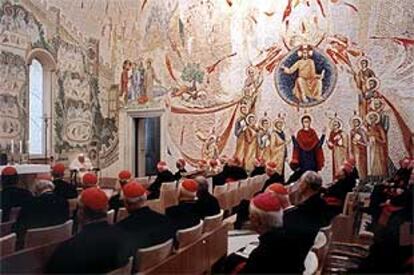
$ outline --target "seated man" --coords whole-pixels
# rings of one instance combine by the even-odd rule
[[[63,179],[65,171],[65,167],[63,164],[59,163],[55,165],[54,165],[52,169],[53,183],[55,187],[54,189],[54,193],[61,197],[66,199],[70,199],[77,198],[78,194],[75,185],[69,183],[64,180]]]
[[[301,255],[304,260],[309,250],[313,244],[315,238],[320,228],[329,225],[330,221],[327,212],[327,207],[325,202],[321,197],[322,178],[318,173],[311,171],[306,171],[299,180],[299,185],[298,189],[300,200],[299,204],[286,210],[284,217],[284,226],[287,231],[296,235],[301,244]]]
[[[54,193],[54,184],[50,181],[45,179],[41,179],[36,182],[34,189],[35,198],[34,198],[28,203],[22,207],[16,222],[13,226],[13,231],[16,232],[19,240],[19,245],[21,245],[20,240],[21,242],[27,229],[43,227],[57,225],[66,222],[69,218],[69,205],[66,199],[61,197]]]
[[[285,209],[289,207],[291,207],[291,203],[290,203],[288,191],[282,184],[278,183],[272,183],[266,188],[265,192],[269,192],[276,196],[280,201],[281,203],[282,208]],[[234,225],[235,229],[240,229],[244,226],[242,225],[249,220],[249,210],[250,200],[242,200],[238,206],[236,212],[237,216],[236,217],[236,221]]]
[[[116,193],[110,198],[109,203],[109,208],[118,211],[118,209],[124,207],[122,192],[123,187],[131,180],[132,175],[128,170],[124,170],[118,173],[118,181],[120,186],[117,186],[117,190],[115,191]]]
[[[331,218],[341,213],[342,212],[346,196],[348,192],[352,192],[353,188],[355,187],[356,181],[353,174],[353,167],[346,164],[341,167],[341,168],[338,172],[334,184],[328,188],[325,192],[324,198],[328,206]]]
[[[145,188],[137,182],[133,181],[128,183],[123,187],[124,203],[130,215],[117,224],[117,227],[123,230],[126,234],[126,240],[129,245],[130,255],[133,256],[138,249],[160,244],[174,237],[174,231],[172,225],[167,217],[150,209],[146,204],[147,199]]]
[[[160,161],[157,165],[157,170],[158,172],[157,177],[153,183],[152,183],[148,189],[149,192],[148,199],[158,199],[160,194],[160,190],[162,183],[167,182],[172,182],[176,181],[175,177],[168,168],[168,167],[165,161]]]
[[[184,159],[178,159],[176,162],[176,168],[179,170],[174,174],[175,180],[179,180],[181,179],[183,174],[187,172],[186,168],[185,170],[186,162]]]
[[[80,196],[79,202],[80,206],[79,217],[83,225],[82,230],[76,235],[60,244],[51,257],[46,267],[46,273],[106,273],[123,266],[128,262],[128,249],[126,241],[123,238],[123,232],[118,228],[108,224],[107,219],[108,199],[105,193],[97,187],[92,187],[83,191]]]
[[[25,206],[29,202],[30,202],[32,198],[32,194],[28,190],[21,188],[17,187],[18,181],[18,175],[17,171],[14,167],[8,166],[2,170],[1,177],[2,189],[0,197],[1,197],[0,203],[2,211],[2,221],[5,222],[9,221],[10,215],[10,210],[14,207],[21,207]]]
[[[254,165],[254,168],[250,175],[250,177],[253,177],[258,175],[262,175],[266,173],[266,168],[265,170],[266,164],[266,163],[264,159],[262,158],[256,158]]]
[[[195,210],[196,204],[195,197],[196,199],[196,193],[198,189],[198,185],[196,181],[191,179],[187,179],[180,183],[179,188],[179,204],[175,206],[172,206],[166,209],[166,214],[171,220],[173,224],[175,230],[185,229],[199,224],[200,219]]]
[[[69,170],[72,171],[76,172],[77,176],[81,179],[82,179],[84,174],[88,171],[91,171],[93,167],[91,162],[90,159],[83,154],[81,153],[70,163]]]
[[[241,161],[236,157],[232,158],[234,159],[229,160],[228,165],[229,166],[228,171],[226,177],[227,175],[225,182],[237,181],[239,180],[246,179],[248,176],[246,171],[243,167]]]
[[[211,194],[210,194],[208,190],[209,186],[207,181],[205,177],[201,176],[194,178],[198,185],[197,195],[197,199],[195,205],[195,211],[200,219],[204,219],[207,216],[212,216],[220,213],[220,207],[217,199]]]
[[[88,172],[84,174],[82,178],[82,188],[85,189],[93,187],[96,187],[98,183],[98,178],[96,174],[91,172]]]
[[[283,228],[283,209],[280,200],[270,192],[266,192],[258,195],[251,200],[250,207],[250,216],[251,228],[259,234],[259,245],[250,252],[241,251],[240,256],[232,254],[227,260],[238,267],[232,270],[243,274],[259,274],[261,273],[274,274],[302,273],[303,269],[303,262],[298,253],[300,244],[290,232]],[[248,257],[246,261],[243,257]]]
[[[264,185],[262,189],[262,192],[266,191],[265,190],[270,184],[275,183],[280,183],[284,184],[284,177],[277,172],[277,164],[274,162],[268,162],[266,166],[266,173],[269,178],[266,180]]]

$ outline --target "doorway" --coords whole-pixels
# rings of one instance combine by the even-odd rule
[[[135,136],[136,136],[135,145],[136,150],[135,155],[135,177],[151,176],[156,174],[156,168],[157,164],[160,160],[160,145],[161,134],[160,121],[160,117],[150,117],[146,118],[135,118],[135,127],[136,131]]]

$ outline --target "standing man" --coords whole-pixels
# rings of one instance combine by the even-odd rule
[[[291,163],[290,164],[294,171],[297,167],[300,167],[302,171],[320,171],[324,166],[324,156],[322,148],[325,138],[326,128],[323,129],[323,133],[320,139],[315,130],[311,127],[311,123],[312,119],[309,115],[305,115],[301,118],[302,128],[298,132],[296,137],[292,136],[293,146],[294,144]]]

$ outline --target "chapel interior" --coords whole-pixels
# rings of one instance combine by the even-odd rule
[[[414,2],[409,0],[0,0],[0,272],[27,274],[304,274],[414,274],[414,112]]]

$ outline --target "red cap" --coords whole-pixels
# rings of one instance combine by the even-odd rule
[[[177,162],[180,166],[185,166],[186,165],[186,161],[183,159],[178,159]]]
[[[160,161],[159,163],[158,161],[157,168],[160,172],[161,172],[169,169],[168,168],[168,167],[166,162],[164,161]]]
[[[10,166],[5,167],[2,171],[2,176],[10,176],[17,175],[17,171],[14,167]]]
[[[64,164],[60,163],[55,164],[52,168],[52,172],[57,175],[63,175],[65,171],[65,167]]]
[[[355,157],[352,156],[348,158],[347,161],[353,166],[357,165],[356,164],[356,160]]]
[[[345,161],[341,168],[347,173],[350,174],[352,171],[354,167],[354,166],[349,163],[350,162]]]
[[[191,193],[197,192],[198,188],[198,184],[195,180],[191,179],[185,179],[185,180],[181,182],[181,184],[182,188],[189,192],[193,192]]]
[[[268,162],[267,164],[267,168],[273,170],[274,170],[278,167],[277,166],[276,162],[275,162],[271,161],[273,162]]]
[[[270,185],[267,188],[268,191],[271,191],[277,194],[286,195],[288,195],[288,191],[282,184],[278,183],[274,183]]]
[[[122,190],[123,190],[124,197],[128,199],[132,199],[140,197],[146,194],[146,189],[139,183],[135,181],[131,181],[124,186]]]
[[[104,210],[108,205],[108,198],[105,193],[100,189],[96,187],[92,187],[87,189],[86,189],[82,192],[80,196],[80,200],[83,205],[88,208],[96,211],[100,210]]]
[[[83,176],[82,180],[84,185],[95,185],[97,184],[97,180],[98,180],[96,175],[93,173],[87,173]]]
[[[252,202],[255,207],[263,211],[268,212],[276,212],[281,210],[282,208],[281,204],[279,199],[271,193],[267,192],[260,194],[253,198]]]
[[[121,170],[123,171],[119,172],[118,177],[119,180],[129,180],[132,176],[131,172],[127,170]]]
[[[265,160],[261,157],[259,157],[255,159],[255,164],[253,164],[257,167],[260,167],[265,165]]]
[[[218,161],[215,159],[210,159],[209,161],[209,165],[212,167],[216,167],[218,165]]]

